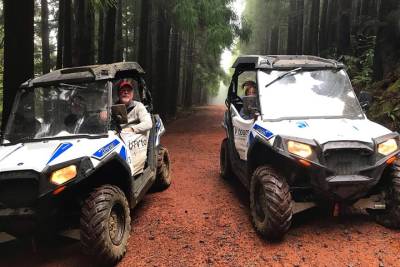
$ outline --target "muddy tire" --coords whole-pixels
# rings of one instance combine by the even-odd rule
[[[127,244],[130,234],[131,226],[130,211],[128,203],[124,193],[117,186],[105,185],[94,190],[85,201],[81,211],[80,226],[81,245],[82,245],[84,252],[94,257],[97,262],[102,265],[111,265],[120,261],[125,254],[127,249]]]
[[[386,210],[374,213],[373,215],[378,223],[386,227],[391,228],[400,229],[400,160],[396,160],[393,165],[393,169],[391,173],[391,182],[385,187],[386,203]]]
[[[169,153],[166,147],[160,146],[157,157],[157,169],[156,180],[154,185],[155,189],[159,191],[167,189],[170,186],[171,182],[171,175],[170,160]]]
[[[228,139],[226,138],[222,141],[220,151],[220,175],[222,178],[227,180],[231,178],[233,174],[229,155],[228,144]]]
[[[290,228],[292,216],[292,200],[288,185],[283,177],[270,167],[266,166],[261,166],[256,169],[252,175],[250,187],[250,205],[252,222],[257,232],[268,240],[274,241],[282,239],[284,235],[288,230]]]

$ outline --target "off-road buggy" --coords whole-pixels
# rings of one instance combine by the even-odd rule
[[[13,108],[0,144],[0,232],[5,232],[16,237],[39,236],[47,235],[69,228],[78,227],[80,231],[80,239],[85,251],[102,263],[111,264],[120,260],[125,254],[131,227],[130,210],[135,207],[152,185],[159,189],[167,188],[170,184],[170,164],[168,150],[160,145],[160,137],[166,131],[159,116],[152,113],[152,98],[143,78],[145,71],[135,62],[125,62],[113,64],[71,68],[57,70],[26,82],[19,88]],[[123,130],[127,122],[125,105],[116,105],[117,89],[122,81],[131,83],[135,88],[135,99],[142,102],[151,114],[153,124],[148,133],[130,133]]]
[[[370,214],[380,223],[389,227],[400,227],[400,164],[396,157],[399,152],[399,134],[391,131],[367,119],[362,109],[369,103],[360,103],[357,99],[343,65],[335,61],[312,56],[240,56],[233,65],[235,69],[226,101],[227,108],[223,122],[227,137],[222,142],[220,154],[220,172],[222,177],[231,178],[234,174],[250,192],[250,205],[252,221],[257,232],[269,239],[281,239],[291,226],[292,215],[317,205],[331,208],[332,213],[357,209]],[[253,96],[245,96],[241,84],[250,80],[257,84],[257,94]]]

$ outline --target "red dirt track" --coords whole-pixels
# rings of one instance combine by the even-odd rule
[[[226,182],[219,177],[219,151],[221,142],[225,135],[221,125],[224,106],[208,106],[195,109],[192,114],[167,124],[167,133],[162,142],[170,150],[173,180],[171,187],[163,192],[149,193],[138,207],[133,211],[132,230],[127,253],[118,266],[400,266],[400,231],[390,230],[376,224],[366,215],[350,215],[346,217],[334,218],[316,211],[310,211],[295,217],[292,227],[284,240],[278,243],[271,243],[262,239],[255,232],[250,222],[248,194],[240,185],[236,178]],[[39,246],[35,252],[29,242],[13,241],[0,244],[0,266],[90,266],[90,260],[79,252],[79,242],[60,237],[55,243]]]

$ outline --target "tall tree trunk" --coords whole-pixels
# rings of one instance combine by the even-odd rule
[[[292,55],[297,53],[297,0],[290,0],[289,5],[288,26],[287,50],[287,54]]]
[[[58,20],[57,42],[57,56],[56,67],[57,69],[61,69],[63,65],[63,60],[64,32],[64,13],[65,1],[63,0],[59,0]]]
[[[339,0],[327,0],[329,1],[328,5],[327,16],[328,23],[327,21],[327,31],[328,35],[327,42],[329,48],[336,48],[335,46],[337,38],[336,34],[337,32],[337,22],[338,24],[337,17],[337,1]]]
[[[303,23],[304,17],[304,0],[297,0],[297,37],[298,35],[297,44],[297,54],[301,55],[302,53],[303,55],[303,29],[304,21]]]
[[[338,19],[337,42],[337,51],[338,55],[350,54],[350,29],[351,23],[350,25],[351,11],[351,1],[345,0],[339,0],[339,10]]]
[[[139,47],[138,60],[140,65],[145,69],[147,69],[147,53],[146,53],[149,48],[150,45],[148,41],[149,39],[149,19],[148,19],[150,15],[151,5],[150,1],[145,0],[141,0],[141,13],[140,26]]]
[[[307,54],[308,55],[312,54],[311,49],[310,35],[311,23],[311,17],[312,1],[314,0],[307,0],[309,1],[305,1],[304,16],[303,38],[303,54]]]
[[[95,64],[95,55],[96,51],[95,44],[96,37],[95,28],[96,19],[95,18],[95,10],[90,1],[87,1],[88,9],[85,11],[87,11],[88,31],[89,31],[88,36],[88,41],[89,57],[88,55],[89,64]]]
[[[400,3],[396,0],[382,0],[381,3],[379,15],[380,25],[377,36],[374,54],[373,71],[373,76],[375,80],[381,80],[389,73],[393,71],[400,62],[400,30],[397,25],[400,12]]]
[[[275,25],[272,28],[270,39],[271,48],[270,49],[270,53],[273,55],[277,55],[278,53],[279,35],[279,26]]]
[[[48,14],[48,7],[47,0],[41,0],[41,32],[42,52],[42,73],[46,73],[50,72],[50,58],[49,39],[49,35]]]
[[[165,100],[170,92],[166,92],[169,89],[168,84],[168,75],[170,70],[169,61],[169,41],[170,37],[171,25],[170,19],[166,11],[166,6],[163,4],[159,4],[158,10],[158,14],[157,39],[158,47],[156,56],[157,62],[157,84],[156,89],[158,93],[158,97],[156,101],[160,115],[165,116],[168,108],[168,104]]]
[[[185,66],[187,66],[187,72],[186,81],[184,89],[185,92],[184,97],[184,103],[183,103],[185,108],[188,108],[192,106],[193,81],[194,79],[194,71],[195,59],[194,55],[195,51],[194,52],[195,46],[195,32],[190,32],[189,35],[187,51],[187,61]]]
[[[72,65],[72,4],[71,0],[64,0],[65,5],[64,10],[64,38],[63,53],[63,67],[71,67]]]
[[[77,4],[76,31],[76,36],[74,45],[75,57],[73,64],[77,66],[88,65],[95,63],[93,61],[94,48],[93,45],[93,26],[94,21],[92,9],[90,5],[90,1],[77,1],[76,4]]]
[[[102,63],[112,63],[114,60],[114,52],[115,36],[116,14],[116,7],[114,6],[110,6],[107,10],[106,15],[105,32],[103,42],[103,47],[104,59]]]
[[[169,83],[168,81],[169,88],[168,93],[169,91],[168,98],[168,115],[171,117],[175,117],[177,110],[178,99],[178,95],[180,83],[179,84],[180,78],[180,73],[181,45],[182,41],[181,34],[174,29],[173,30],[171,46],[171,54],[169,66],[170,66],[171,70],[169,74]]]
[[[99,63],[104,61],[103,40],[104,42],[104,10],[102,9],[99,10],[98,33],[98,43],[97,47],[98,51],[98,55],[97,62]]]
[[[114,55],[115,61],[123,61],[123,47],[122,28],[122,11],[123,9],[122,0],[118,0],[117,8],[116,27],[116,32],[115,51],[115,57]]]
[[[319,18],[320,4],[320,0],[312,0],[311,10],[310,29],[310,40],[309,38],[310,44],[310,51],[312,55],[319,55],[318,42]]]
[[[327,29],[328,22],[327,18],[328,6],[328,0],[322,0],[322,5],[320,21],[319,34],[319,52],[322,56],[326,56],[327,52],[328,44],[328,27]]]
[[[4,14],[4,78],[3,83],[4,87],[3,92],[3,102],[2,125],[3,131],[7,122],[16,93],[17,88],[24,82],[33,76],[34,68],[34,25],[34,0],[25,0],[23,4],[23,8],[21,8],[21,2],[13,0],[3,0]]]
[[[133,21],[134,27],[132,27],[133,35],[133,47],[131,47],[132,53],[132,60],[138,61],[139,53],[140,31],[141,33],[141,22],[140,24],[142,14],[141,13],[141,7],[143,0],[142,1],[138,0],[134,0],[134,15],[133,13],[134,18]]]

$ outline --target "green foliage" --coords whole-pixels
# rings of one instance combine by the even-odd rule
[[[196,44],[194,53],[195,67],[194,73],[195,77],[194,90],[199,90],[203,88],[207,88],[210,95],[216,95],[219,89],[220,81],[227,79],[225,72],[220,68],[220,57],[225,48],[229,48],[237,36],[243,35],[243,38],[247,38],[245,34],[249,35],[249,28],[244,28],[239,26],[239,19],[230,6],[232,0],[206,0],[202,1],[192,0],[176,0],[173,10],[173,14],[178,28],[189,34],[191,33],[196,36]]]
[[[378,82],[370,86],[369,91],[373,93],[374,97],[374,100],[371,107],[368,112],[368,117],[373,120],[383,124],[393,130],[400,130],[400,73],[399,71],[397,78],[394,82],[390,82],[386,80]]]

